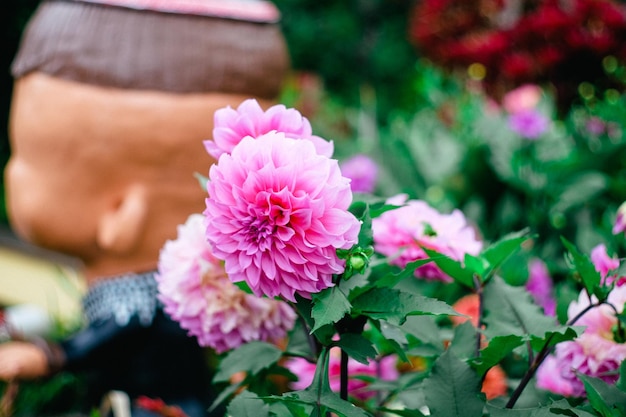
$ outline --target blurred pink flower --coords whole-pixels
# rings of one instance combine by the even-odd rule
[[[230,154],[235,146],[246,136],[257,138],[272,131],[283,132],[286,137],[296,139],[306,139],[314,143],[317,153],[331,158],[334,150],[332,143],[312,134],[310,122],[295,109],[287,108],[283,105],[275,105],[264,111],[255,99],[247,99],[240,104],[236,110],[229,107],[218,109],[214,114],[213,140],[207,140],[203,142],[208,153],[216,159],[225,153]]]
[[[360,377],[369,377],[385,381],[393,381],[399,377],[399,373],[396,366],[397,360],[395,356],[390,355],[377,360],[370,360],[369,364],[365,365],[351,358],[348,361],[348,391],[349,395],[359,400],[364,401],[373,396],[375,392],[367,389],[370,384],[365,378],[361,379]],[[317,365],[302,358],[291,358],[285,363],[285,367],[298,376],[298,380],[290,384],[290,388],[296,390],[302,390],[306,388],[311,384]],[[329,381],[331,389],[335,392],[340,392],[340,363],[341,353],[339,348],[332,348],[330,352],[329,375]]]
[[[428,258],[422,247],[434,250],[458,261],[463,261],[465,254],[478,255],[482,248],[482,242],[477,240],[475,231],[467,222],[461,211],[455,210],[449,214],[440,213],[425,202],[420,200],[412,200],[406,201],[406,195],[399,195],[388,199],[387,203],[402,206],[389,211],[373,219],[372,226],[375,250],[380,253],[391,258],[391,263],[403,267],[412,261]],[[417,269],[414,274],[418,277],[447,281],[452,280],[432,262]]]
[[[576,323],[576,325],[586,326],[585,332],[598,334],[607,339],[613,339],[613,329],[617,322],[613,308],[606,304],[602,304],[586,312]],[[589,297],[584,289],[580,294],[578,299],[571,302],[568,308],[568,317],[570,320],[574,318],[592,303],[596,303],[598,299],[594,296]],[[606,301],[616,308],[617,312],[621,313],[626,301],[626,285],[613,288]]]
[[[530,110],[535,109],[541,98],[542,92],[541,88],[539,86],[532,84],[525,84],[505,94],[502,101],[503,108],[510,114],[514,114]]]
[[[546,315],[551,316],[555,316],[556,310],[556,302],[553,293],[553,282],[546,265],[541,259],[532,259],[529,264],[529,277],[525,286],[526,290],[530,293],[537,304],[542,307]]]
[[[550,120],[540,112],[536,110],[524,110],[510,115],[508,119],[509,128],[514,132],[527,139],[533,140],[537,139],[547,131],[550,124]]]
[[[605,244],[599,244],[592,249],[591,254],[591,259],[596,269],[600,274],[603,282],[607,284],[611,283],[615,280],[615,276],[608,276],[609,272],[618,268],[620,264],[619,259],[614,257],[609,257],[606,248]]]
[[[537,387],[566,396],[584,396],[584,386],[575,373],[580,373],[594,377],[599,377],[609,383],[615,383],[618,377],[617,371],[622,361],[626,359],[626,344],[615,342],[613,330],[617,323],[616,313],[609,305],[603,304],[590,309],[574,325],[586,326],[583,334],[574,340],[560,343],[556,347],[555,354],[548,357],[539,368],[537,374]],[[571,302],[568,308],[568,317],[570,321],[592,303],[598,302],[595,296],[589,297],[584,289],[580,294],[578,300]],[[626,285],[612,289],[607,301],[614,306],[618,313],[622,313],[626,300]]]
[[[626,232],[626,201],[620,205],[617,211],[615,224],[614,225],[612,231],[613,234],[617,234]]]
[[[559,343],[556,347],[555,355],[548,357],[537,371],[537,386],[542,389],[566,396],[580,397],[585,395],[583,383],[576,375],[578,373],[593,377],[597,377],[611,384],[616,382],[619,375],[617,371],[621,363],[626,357],[626,344],[618,343],[605,339],[597,334],[585,332],[575,340]]]
[[[348,179],[342,176],[336,160],[317,154],[311,141],[288,139],[283,133],[272,132],[255,139],[247,136],[235,147],[230,155],[224,154],[210,170],[205,214],[208,218],[206,234],[215,256],[225,261],[225,268],[232,282],[246,281],[256,295],[279,296],[295,302],[295,293],[307,297],[333,285],[332,275],[343,273],[346,264],[336,256],[336,249],[350,249],[357,241],[361,223],[347,210],[353,199]]]
[[[378,170],[378,166],[370,157],[360,154],[344,160],[340,165],[343,175],[351,180],[351,188],[353,192],[370,193],[374,191],[376,185]]]
[[[163,302],[165,311],[191,335],[195,336],[201,346],[208,346],[220,353],[237,347],[244,343],[255,340],[279,342],[293,326],[296,314],[287,303],[273,299],[261,298],[246,293],[230,282],[220,261],[213,256],[204,234],[205,227],[204,216],[196,214],[190,216],[185,224],[179,226],[177,239],[166,242],[161,251],[156,279],[158,283],[159,299]]]

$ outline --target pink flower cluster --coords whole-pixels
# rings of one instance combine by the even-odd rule
[[[621,313],[626,302],[626,285],[618,285],[610,293],[607,300],[610,305],[604,304],[595,307],[585,313],[576,321],[575,325],[586,326],[583,334],[574,340],[561,343],[556,346],[555,354],[548,357],[537,371],[537,387],[562,395],[579,397],[585,395],[584,385],[576,375],[581,374],[600,378],[609,383],[616,383],[618,376],[617,372],[622,361],[626,359],[626,343],[620,343],[614,340],[614,329],[617,324],[616,312]],[[592,253],[592,260],[604,279],[608,271],[617,267],[607,255],[604,246],[600,244]],[[598,302],[595,296],[589,297],[584,290],[580,294],[578,300],[572,302],[568,308],[568,316],[570,320],[582,313],[590,304]]]
[[[190,216],[185,224],[179,226],[177,239],[168,241],[161,250],[157,276],[159,298],[163,303],[168,314],[192,335],[196,337],[200,345],[211,347],[219,353],[235,348],[249,341],[260,340],[278,343],[294,325],[295,313],[289,305],[281,301],[257,297],[246,293],[230,282],[220,261],[213,256],[204,234],[205,224],[203,215],[195,214]]]
[[[542,307],[546,315],[551,316],[556,316],[556,300],[554,299],[553,288],[553,282],[546,265],[542,260],[534,258],[529,263],[529,277],[526,283],[525,288],[532,296],[536,304]]]
[[[368,365],[363,364],[351,358],[348,359],[348,392],[350,396],[359,400],[364,401],[373,396],[375,392],[367,388],[371,384],[367,381],[367,377],[374,378],[385,381],[393,381],[399,377],[399,373],[396,365],[398,359],[394,356],[385,356],[378,360],[371,360]],[[311,384],[316,368],[316,364],[310,362],[303,358],[291,358],[285,363],[285,367],[297,376],[298,380],[290,384],[290,388],[296,390],[302,390],[306,388]],[[329,381],[331,389],[335,392],[339,392],[340,388],[340,362],[341,354],[339,348],[332,348],[330,352],[329,375]]]
[[[477,240],[475,230],[469,226],[465,217],[461,211],[455,210],[449,214],[442,214],[421,200],[412,200],[406,201],[407,197],[403,194],[388,199],[387,203],[397,205],[401,207],[388,211],[373,220],[372,225],[375,251],[391,258],[391,263],[403,267],[412,261],[429,258],[423,248],[434,250],[458,261],[463,261],[465,254],[478,255],[482,249],[482,242]],[[452,279],[432,262],[417,269],[415,275],[422,278],[439,280],[448,282]]]
[[[207,218],[206,235],[215,255],[225,261],[225,268],[232,282],[245,281],[256,295],[279,296],[294,302],[296,293],[306,297],[333,285],[333,274],[343,273],[346,262],[337,258],[336,249],[350,249],[357,241],[361,223],[348,210],[352,200],[350,180],[342,176],[337,161],[321,154],[311,140],[295,140],[282,132],[273,131],[255,138],[248,136],[242,138],[232,151],[221,155],[217,164],[210,168],[205,214]]]

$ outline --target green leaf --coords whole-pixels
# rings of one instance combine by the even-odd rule
[[[315,324],[311,331],[313,333],[324,325],[337,322],[341,319],[350,311],[351,305],[344,293],[338,287],[332,287],[318,293],[312,295],[313,305],[311,314]]]
[[[450,352],[452,353],[458,358],[462,360],[466,360],[474,357],[476,353],[477,339],[480,336],[477,330],[469,320],[455,328],[453,337],[449,347]]]
[[[239,372],[245,372],[250,375],[254,375],[263,369],[267,368],[276,363],[282,357],[282,351],[272,344],[258,341],[254,341],[245,344],[235,350],[228,353],[221,361],[218,370],[213,379],[214,382],[224,382],[229,380],[232,375]]]
[[[376,280],[374,283],[375,286],[380,288],[387,287],[391,288],[406,278],[413,276],[416,269],[428,263],[432,262],[435,258],[428,258],[426,259],[422,259],[408,263],[402,270],[397,273],[389,273],[382,277]]]
[[[329,350],[325,346],[322,351],[318,360],[312,383],[305,390],[289,392],[280,397],[274,396],[265,398],[277,401],[295,401],[301,403],[313,405],[316,412],[320,411],[320,405],[334,412],[343,417],[372,417],[371,414],[349,402],[343,400],[331,390],[328,378],[329,358]]]
[[[593,201],[596,196],[607,188],[609,180],[604,173],[597,171],[590,171],[586,172],[581,172],[571,177],[569,183],[561,185],[560,190],[562,190],[560,195],[555,198],[557,202],[553,208],[554,212],[562,212],[579,205],[586,204],[590,201]]]
[[[523,287],[515,287],[507,284],[500,278],[496,276],[484,287],[483,305],[485,313],[484,320],[486,325],[485,333],[490,339],[499,336],[507,336],[511,335],[520,336],[525,340],[539,339],[538,343],[550,337],[554,333],[559,333],[570,336],[569,327],[559,325],[553,317],[546,316],[540,308],[532,302],[531,297]]]
[[[520,249],[522,244],[531,237],[528,233],[528,229],[524,229],[524,230],[508,234],[486,248],[480,255],[485,258],[489,264],[489,268],[486,272],[492,271],[499,267],[507,258]]]
[[[588,399],[592,407],[599,412],[602,417],[617,417],[626,415],[626,393],[622,392],[615,386],[607,383],[599,378],[594,378],[577,372],[577,377],[583,382]]]
[[[373,288],[358,296],[352,301],[353,309],[354,313],[365,315],[375,319],[385,319],[391,323],[402,324],[408,315],[459,315],[452,307],[445,303],[436,299],[410,293],[395,289],[387,288]]]
[[[425,415],[418,410],[400,409],[396,409],[382,408],[381,411],[391,414],[397,415],[403,417],[426,417]]]
[[[257,395],[246,390],[243,391],[232,400],[227,409],[228,415],[240,417],[269,417],[269,406],[261,399]]]
[[[595,287],[600,285],[601,280],[601,276],[588,256],[581,254],[573,244],[563,237],[560,237],[569,254],[569,259],[580,276],[583,284],[589,294],[593,294]]]
[[[474,289],[474,271],[464,268],[461,263],[449,257],[427,248],[423,247],[422,248],[431,259],[433,260],[441,270],[452,278],[456,282],[472,289]]]
[[[497,336],[490,340],[488,345],[480,351],[480,357],[474,361],[474,365],[479,375],[483,375],[492,367],[497,364],[516,348],[524,343],[523,338],[519,336],[511,335],[505,336]]]
[[[377,353],[371,342],[360,334],[350,333],[343,333],[341,336],[337,344],[342,349],[351,357],[361,363],[366,365],[369,364],[368,358],[374,359],[376,357]]]
[[[455,357],[450,351],[446,351],[438,358],[433,367],[431,374],[425,381],[423,387],[426,402],[430,410],[430,415],[434,417],[481,417],[485,402],[480,391],[481,381],[478,375],[464,362]]]

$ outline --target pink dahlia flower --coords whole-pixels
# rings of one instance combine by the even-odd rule
[[[421,200],[410,200],[403,206],[386,212],[373,220],[372,225],[374,245],[376,251],[391,258],[391,263],[403,267],[412,261],[428,258],[422,247],[434,250],[458,261],[463,261],[465,254],[478,255],[482,248],[482,242],[477,240],[475,230],[467,224],[466,219],[461,211],[455,210],[449,214],[442,214]],[[449,282],[451,279],[432,262],[419,268],[414,272],[417,277],[440,280]],[[401,205],[406,202],[406,195],[399,195],[388,200],[388,204]]]
[[[307,297],[333,285],[332,276],[344,272],[345,262],[337,257],[336,249],[350,249],[357,241],[361,223],[348,210],[352,197],[349,180],[341,175],[337,161],[318,154],[310,141],[288,139],[283,133],[272,132],[255,139],[247,136],[235,147],[230,155],[224,154],[210,170],[205,214],[208,218],[206,233],[215,255],[225,261],[226,271],[233,282],[245,281],[256,295],[279,296],[295,302],[295,293]]]
[[[351,358],[348,359],[348,394],[359,400],[364,401],[375,395],[375,392],[369,389],[370,382],[367,381],[367,377],[385,381],[391,381],[395,380],[400,376],[396,366],[397,361],[396,357],[390,355],[377,360],[371,360],[368,365],[363,364]],[[302,390],[308,387],[311,383],[316,370],[316,364],[310,362],[302,358],[292,358],[285,362],[285,367],[297,376],[298,380],[290,384],[290,388],[296,390]],[[340,391],[340,364],[341,352],[339,348],[332,348],[330,352],[329,375],[330,388],[337,393]]]
[[[574,325],[586,326],[583,334],[573,341],[564,342],[557,345],[555,353],[547,358],[538,370],[537,375],[537,387],[566,396],[584,396],[584,385],[575,374],[579,373],[600,378],[609,383],[615,383],[618,377],[618,370],[622,361],[626,359],[626,344],[615,342],[613,330],[617,323],[615,312],[609,305],[603,304],[586,312]],[[598,302],[594,296],[590,299],[585,291],[581,291],[578,300],[571,303],[568,309],[568,316],[570,320],[575,317],[593,302]],[[622,312],[626,298],[626,285],[612,289],[607,301],[615,307],[618,313]]]
[[[343,175],[351,179],[351,188],[353,192],[370,193],[374,191],[376,185],[378,170],[378,166],[370,157],[360,154],[344,160],[340,165]]]
[[[279,342],[293,326],[296,314],[287,303],[273,299],[261,298],[246,293],[230,282],[220,261],[213,256],[204,235],[205,225],[203,216],[199,214],[191,215],[185,224],[178,226],[178,239],[168,241],[161,250],[157,276],[159,298],[163,303],[168,314],[192,335],[196,337],[200,345],[211,347],[219,353],[235,348],[246,342],[257,340]]]
[[[609,257],[605,244],[599,244],[592,249],[591,254],[591,260],[594,265],[596,270],[600,273],[602,281],[607,284],[611,284],[616,278],[616,276],[609,276],[609,272],[613,271],[619,267],[620,263],[619,259],[615,257]],[[622,281],[621,279],[618,281]]]
[[[551,316],[555,316],[556,312],[556,303],[553,292],[553,282],[546,265],[541,259],[533,259],[529,264],[529,277],[525,287],[527,291],[531,294],[536,304],[542,307],[546,315]]]
[[[615,224],[614,225],[612,231],[613,234],[617,234],[626,232],[626,201],[620,205],[617,211]]]
[[[597,334],[584,332],[580,337],[573,341],[562,342],[556,346],[555,354],[547,358],[538,370],[537,375],[537,386],[542,389],[566,396],[580,397],[585,395],[584,385],[581,380],[577,377],[577,373],[600,378],[611,385],[617,381],[619,375],[618,370],[622,361],[626,359],[626,344],[621,344],[608,340]]]
[[[255,99],[247,99],[239,105],[236,110],[228,107],[217,110],[214,114],[213,140],[203,141],[207,152],[217,160],[224,153],[230,154],[238,143],[245,137],[257,138],[272,131],[283,132],[287,138],[310,140],[315,146],[317,153],[331,158],[334,150],[332,143],[312,134],[311,123],[295,109],[287,108],[283,105],[275,105],[264,111]]]
[[[512,114],[508,117],[508,125],[511,130],[524,138],[531,140],[536,140],[547,131],[550,125],[550,120],[540,112],[536,110],[527,110]]]

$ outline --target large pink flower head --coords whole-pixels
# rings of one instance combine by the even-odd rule
[[[610,384],[614,384],[618,378],[618,370],[622,361],[626,359],[626,344],[613,342],[605,339],[599,335],[592,333],[583,333],[580,337],[573,341],[562,342],[556,346],[555,354],[547,358],[537,371],[537,387],[566,396],[580,397],[585,395],[584,385],[581,380],[577,377],[577,373],[600,378]]]
[[[208,220],[206,234],[215,255],[225,261],[226,271],[233,282],[245,281],[256,295],[279,296],[295,302],[295,293],[307,297],[333,285],[332,276],[343,272],[346,264],[336,256],[336,249],[350,249],[357,241],[361,223],[348,210],[352,197],[349,179],[342,176],[337,161],[318,154],[311,142],[304,140],[293,140],[280,133],[272,132],[255,139],[247,136],[235,147],[230,155],[224,154],[210,170],[205,214]]]
[[[196,337],[200,345],[211,347],[219,353],[235,348],[244,343],[255,340],[279,342],[293,326],[296,314],[287,303],[273,299],[261,298],[246,293],[229,281],[221,262],[213,256],[204,234],[205,227],[204,216],[197,214],[190,216],[184,225],[179,226],[177,239],[168,241],[161,250],[157,276],[159,298],[165,306],[164,310],[190,334]]]
[[[584,396],[584,386],[576,375],[578,373],[600,378],[609,383],[615,383],[618,377],[617,371],[622,361],[626,359],[626,343],[615,342],[613,330],[617,324],[616,312],[622,313],[626,300],[626,286],[613,288],[607,300],[616,310],[605,304],[597,306],[586,312],[576,321],[575,325],[586,326],[583,334],[576,339],[558,344],[554,355],[549,356],[537,371],[537,387],[567,396]],[[578,300],[571,302],[568,308],[568,316],[570,320],[577,316],[592,303],[598,302],[595,296],[589,297],[584,289],[580,294]]]
[[[422,247],[434,250],[458,261],[463,261],[465,254],[478,255],[482,248],[482,242],[477,240],[475,230],[468,225],[465,217],[461,211],[455,210],[449,214],[442,214],[421,200],[414,200],[406,201],[406,196],[399,195],[388,199],[387,203],[402,206],[384,213],[379,217],[373,219],[372,226],[374,241],[374,246],[376,251],[391,258],[391,263],[403,267],[412,261],[428,258]],[[414,272],[417,277],[447,281],[452,280],[432,262],[419,268]]]
[[[257,138],[272,131],[282,132],[288,138],[310,140],[315,146],[317,153],[331,158],[334,150],[332,143],[312,134],[311,123],[295,109],[287,108],[283,105],[275,105],[264,111],[255,99],[247,99],[240,104],[236,110],[229,107],[218,109],[214,114],[213,140],[203,141],[207,152],[217,160],[224,153],[230,154],[234,148],[246,136]]]
[[[348,394],[359,400],[363,401],[375,395],[375,392],[367,387],[371,384],[362,377],[370,377],[385,381],[391,381],[395,380],[400,376],[396,366],[397,360],[396,356],[390,355],[377,360],[370,361],[368,365],[363,364],[351,358],[348,359]],[[293,357],[286,361],[285,366],[288,369],[298,377],[297,381],[291,383],[290,388],[296,390],[302,390],[308,387],[311,383],[316,370],[316,365],[303,358],[297,358]],[[341,353],[339,348],[333,348],[330,350],[329,363],[329,378],[330,388],[335,392],[340,392],[341,358]]]

